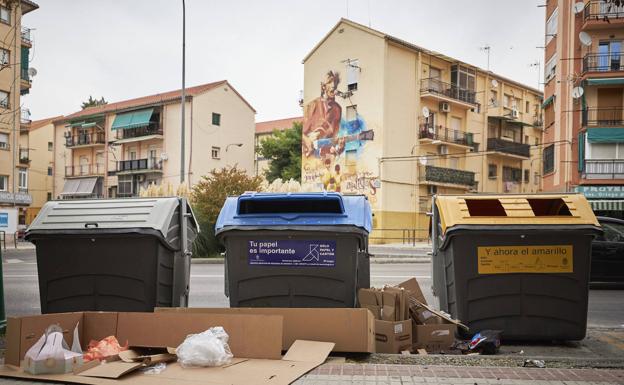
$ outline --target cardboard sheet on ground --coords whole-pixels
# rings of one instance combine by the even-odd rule
[[[70,374],[64,375],[44,375],[36,376],[25,373],[18,368],[6,366],[0,368],[0,376],[33,380],[39,380],[56,381],[66,383],[91,384],[96,385],[121,384],[154,385],[187,384],[244,385],[255,384],[286,385],[291,383],[304,374],[323,363],[333,348],[334,343],[296,340],[283,358],[279,360],[257,359],[235,359],[233,363],[224,367],[204,368],[183,368],[177,363],[168,364],[166,370],[156,375],[146,375],[139,372],[134,372],[115,380],[103,378],[87,377]]]

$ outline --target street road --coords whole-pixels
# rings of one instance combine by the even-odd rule
[[[27,315],[40,313],[37,270],[34,250],[7,250],[3,255],[4,288],[7,315]],[[193,264],[191,271],[191,283],[190,306],[195,307],[228,307],[228,301],[224,293],[223,264]],[[590,327],[624,328],[624,290],[591,290],[589,297],[589,308],[588,323]],[[430,263],[415,263],[413,264],[371,264],[371,285],[378,287],[388,284],[393,285],[413,277],[417,278],[428,302],[435,303],[431,291],[431,278]]]

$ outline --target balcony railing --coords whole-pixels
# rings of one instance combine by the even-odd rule
[[[586,179],[624,179],[624,160],[585,160],[584,174]]]
[[[116,137],[118,139],[138,138],[139,137],[154,135],[163,135],[163,131],[159,124],[150,124],[149,126],[136,128],[124,129],[117,130]]]
[[[472,172],[454,169],[427,165],[420,168],[420,181],[431,182],[460,185],[468,187],[472,187],[475,183],[475,173]]]
[[[501,152],[524,157],[529,158],[530,156],[530,145],[521,143],[508,141],[498,138],[489,138],[487,142],[487,150]]]
[[[86,176],[95,175],[103,175],[105,172],[105,164],[95,163],[97,164],[86,164],[74,166],[65,166],[65,176],[68,177]]]
[[[31,33],[31,29],[26,27],[22,27],[21,32],[21,41],[29,45],[32,44]]]
[[[609,107],[605,108],[587,108],[582,111],[582,122],[584,126],[592,127],[593,126],[624,126],[624,108],[618,107]]]
[[[29,153],[29,149],[25,148],[20,148],[19,151],[19,162],[22,164],[26,164],[30,163]]]
[[[127,160],[117,162],[117,172],[121,172],[143,170],[162,170],[162,164],[160,160],[156,158],[147,158],[143,159]]]
[[[30,83],[30,76],[28,72],[28,69],[24,68],[21,68],[21,79],[29,83]]]
[[[450,129],[440,125],[432,125],[425,123],[420,125],[419,132],[419,139],[429,139],[436,140],[468,146],[473,145],[473,138],[471,133],[466,133],[462,131]]]
[[[105,136],[103,132],[94,132],[92,133],[87,133],[69,136],[65,137],[66,141],[66,147],[72,147],[89,145],[100,144],[105,144]]]
[[[32,123],[30,110],[26,108],[22,108],[20,114],[20,120],[21,124],[28,124]]]
[[[584,12],[584,20],[598,20],[607,21],[613,19],[620,19],[624,18],[624,7],[602,1],[590,1],[585,5]]]
[[[583,59],[583,72],[599,72],[622,71],[624,70],[624,53],[617,52],[608,54],[591,53],[586,55]]]
[[[446,97],[470,104],[476,104],[476,92],[474,91],[465,89],[453,84],[443,82],[438,79],[432,78],[421,79],[421,93],[430,93]]]

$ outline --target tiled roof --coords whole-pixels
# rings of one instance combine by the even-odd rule
[[[105,105],[90,107],[64,117],[64,121],[72,120],[77,118],[119,111],[167,102],[181,98],[181,89],[152,95],[107,104]],[[253,107],[225,80],[186,88],[186,96],[195,96],[215,88],[224,84],[228,84],[231,89],[253,110]]]
[[[49,118],[33,121],[31,122],[29,130],[31,131],[40,128],[49,124],[55,121],[60,119],[64,116],[61,115]]]
[[[272,130],[277,130],[282,131],[292,127],[293,123],[298,122],[303,122],[303,117],[294,117],[290,118],[268,121],[262,122],[257,122],[255,129],[256,134],[261,134],[270,133],[274,131]]]

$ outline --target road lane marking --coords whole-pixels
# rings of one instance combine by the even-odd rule
[[[7,259],[6,262],[8,264],[23,263],[24,261],[20,259],[12,258],[11,259]]]

